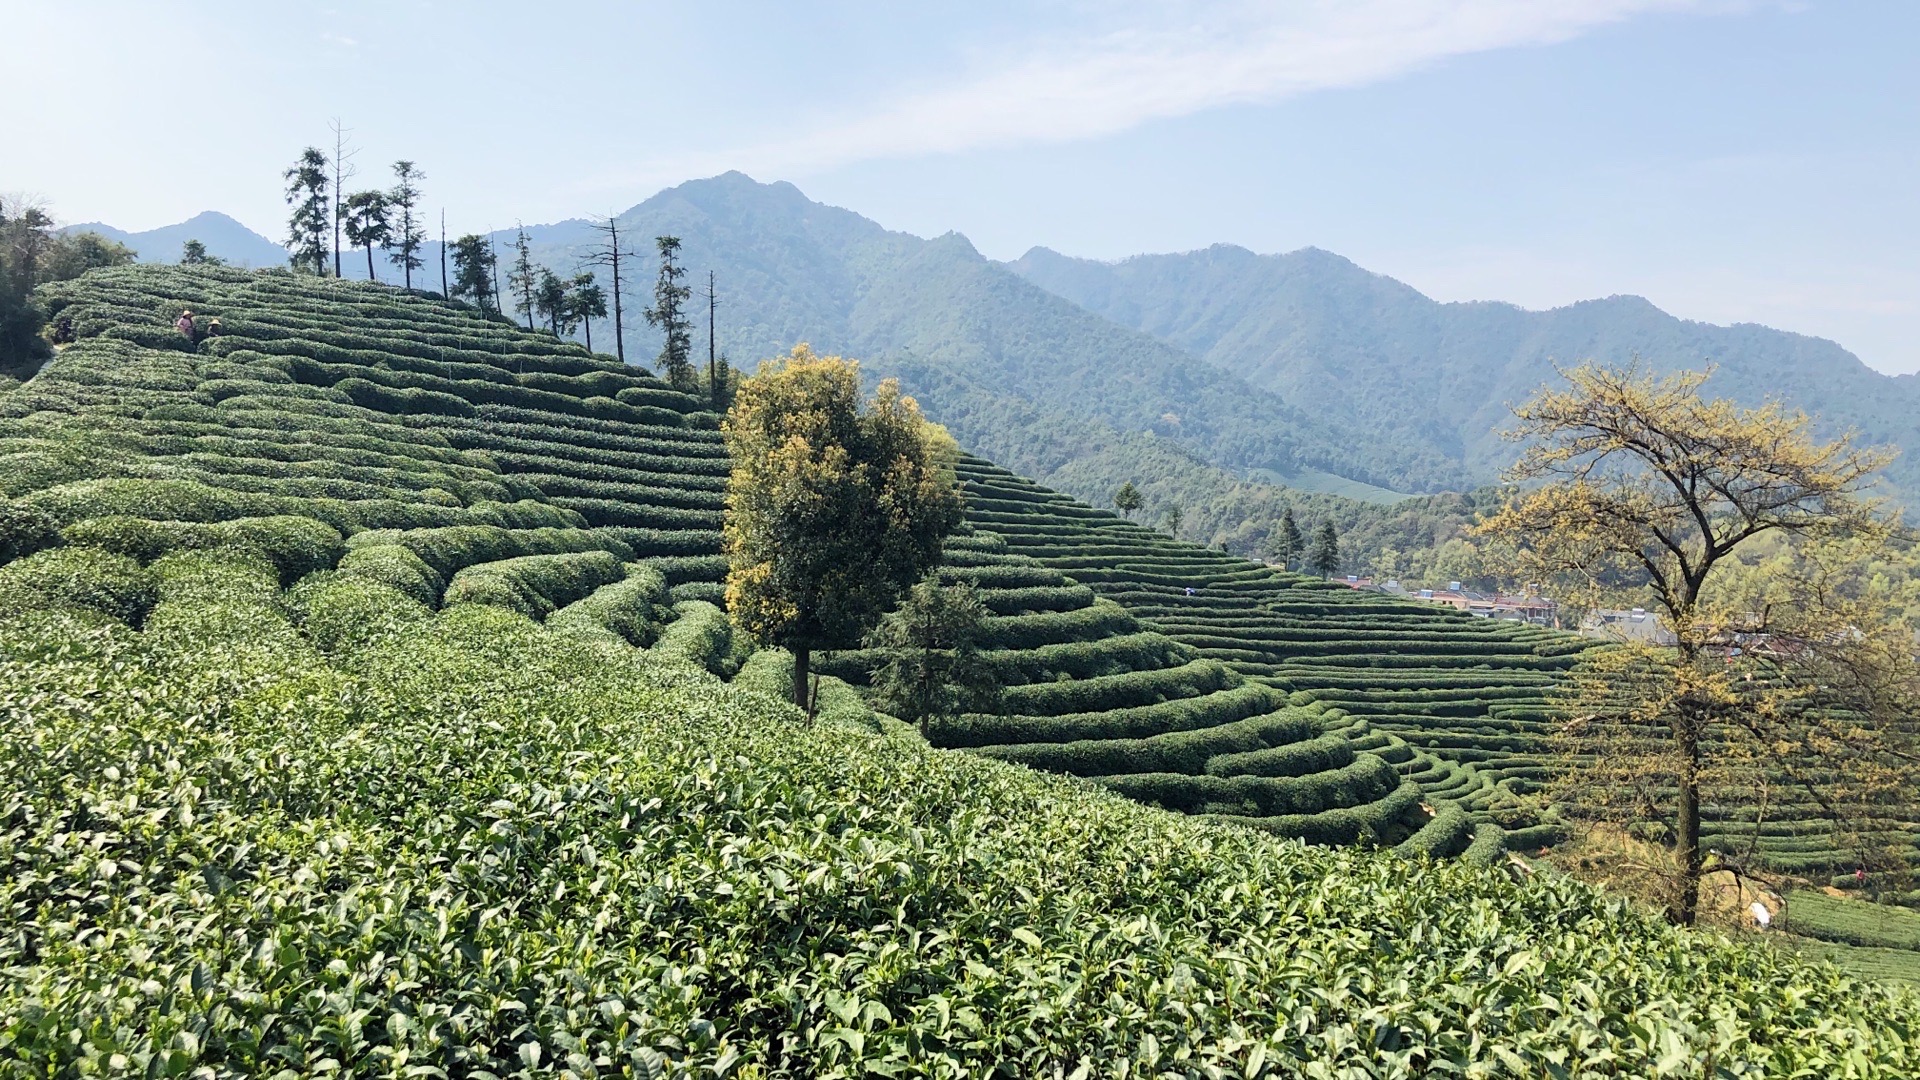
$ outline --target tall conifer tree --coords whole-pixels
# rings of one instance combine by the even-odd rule
[[[680,282],[686,271],[678,263],[681,240],[668,234],[655,239],[661,262],[654,292],[654,304],[644,313],[648,323],[663,330],[665,338],[658,361],[662,374],[676,389],[691,390],[696,382],[691,360],[691,332],[684,308],[692,289]]]
[[[411,290],[411,273],[425,265],[419,255],[427,238],[418,214],[418,204],[422,194],[417,183],[426,177],[411,161],[400,160],[392,166],[397,181],[386,197],[392,212],[392,231],[390,261],[403,270],[404,287]]]
[[[1341,564],[1337,533],[1333,522],[1329,519],[1322,522],[1316,531],[1312,548],[1307,560],[1308,569],[1322,577],[1330,578],[1340,571]]]
[[[294,269],[322,276],[327,274],[326,235],[332,215],[328,195],[328,158],[317,148],[309,146],[283,175],[287,182],[286,201],[292,208],[286,245],[291,252],[290,262]]]

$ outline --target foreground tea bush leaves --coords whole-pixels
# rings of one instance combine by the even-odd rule
[[[394,623],[392,631],[328,659],[295,629],[271,565],[229,552],[182,552],[154,563],[158,598],[139,633],[89,612],[20,613],[0,624],[0,1075],[843,1076],[1910,1076],[1919,1065],[1915,998],[1752,947],[1673,930],[1570,884],[1514,885],[1481,868],[1315,848],[1142,807],[1080,782],[836,724],[807,728],[770,698],[725,685],[689,663],[548,630],[503,609],[468,604]],[[327,576],[328,603],[394,609],[412,602],[375,581]]]

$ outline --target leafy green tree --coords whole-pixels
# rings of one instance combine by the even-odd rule
[[[1307,558],[1307,568],[1322,577],[1330,578],[1340,571],[1341,563],[1337,532],[1331,519],[1322,521],[1315,533],[1312,548]]]
[[[572,316],[567,282],[560,278],[548,268],[542,266],[538,272],[538,280],[535,286],[533,299],[536,310],[555,337],[561,337],[570,331]]]
[[[648,324],[663,330],[665,338],[658,362],[664,377],[677,389],[692,390],[695,384],[691,355],[691,328],[684,308],[691,295],[691,287],[680,283],[686,272],[678,263],[681,240],[669,235],[655,238],[661,262],[654,292],[654,304],[644,312]]]
[[[76,277],[88,270],[132,262],[135,254],[130,248],[91,232],[72,234],[55,234],[53,218],[37,203],[16,198],[0,197],[0,375],[29,376],[51,352],[41,334],[47,316],[32,294],[37,285]]]
[[[451,246],[451,257],[454,267],[454,274],[450,288],[452,298],[466,300],[487,316],[495,313],[496,296],[493,279],[495,268],[495,256],[487,239],[479,234],[466,234],[456,239]]]
[[[204,244],[197,239],[188,239],[183,245],[180,261],[181,265],[200,266],[225,266],[225,260],[209,254]]]
[[[286,245],[291,252],[290,261],[295,270],[326,276],[328,263],[327,233],[330,227],[331,206],[327,194],[329,185],[328,158],[317,148],[308,146],[294,164],[282,174],[288,185],[284,196],[292,208]]]
[[[363,248],[366,254],[368,281],[376,280],[371,247],[378,245],[384,247],[392,240],[389,206],[386,193],[376,190],[356,192],[346,200],[341,209],[348,243]]]
[[[954,470],[958,450],[944,430],[925,421],[913,399],[902,395],[895,380],[884,380],[865,409],[861,409],[858,364],[839,357],[817,357],[803,344],[742,383],[723,428],[732,464],[724,525],[724,548],[729,559],[726,604],[735,624],[761,643],[785,647],[794,654],[793,702],[809,707],[808,678],[813,649],[853,647],[907,588],[937,564],[945,538],[962,519],[962,498]]]
[[[595,318],[605,318],[608,314],[608,297],[592,272],[584,271],[575,274],[570,283],[566,301],[570,317],[583,327],[587,349],[592,352],[591,321]]]
[[[419,255],[426,240],[424,227],[418,216],[417,208],[422,194],[417,184],[426,177],[411,161],[401,160],[392,165],[397,184],[385,195],[393,216],[389,259],[392,264],[402,268],[404,287],[411,291],[411,273],[425,265]]]
[[[536,310],[535,292],[539,283],[539,272],[531,258],[528,236],[523,227],[518,229],[515,244],[515,259],[508,276],[509,288],[515,298],[514,309],[526,319],[526,329],[533,330]]]
[[[1284,569],[1291,569],[1296,561],[1304,551],[1304,540],[1290,505],[1283,512],[1274,538],[1275,558]]]
[[[1143,506],[1143,497],[1133,481],[1125,481],[1116,491],[1113,497],[1113,505],[1129,518]]]
[[[1169,534],[1177,538],[1184,519],[1184,514],[1180,506],[1176,504],[1168,508],[1163,514],[1163,522]]]
[[[37,280],[39,258],[52,243],[52,219],[41,206],[0,196],[0,375],[29,375],[50,352],[39,332],[45,321],[45,313],[30,297]]]
[[[966,711],[980,712],[992,710],[998,701],[998,683],[980,648],[988,613],[970,581],[942,587],[936,574],[931,574],[912,586],[901,605],[882,619],[865,643],[886,657],[873,676],[872,686],[879,704],[891,715],[919,726],[922,736],[929,736],[932,721],[952,718]]]
[[[38,276],[40,282],[69,280],[95,269],[132,264],[138,255],[134,249],[92,231],[57,235],[41,257]]]

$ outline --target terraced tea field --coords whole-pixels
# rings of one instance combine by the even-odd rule
[[[937,729],[937,749],[830,681],[817,724],[773,698],[783,655],[735,640],[719,607],[718,523],[727,464],[713,413],[643,374],[431,299],[283,274],[137,267],[89,275],[45,295],[82,335],[28,384],[0,390],[0,858],[0,1077],[166,1075],[978,1076],[1643,1075],[1914,1075],[1920,998],[1764,948],[1676,929],[1566,879],[1518,884],[1483,866],[1290,844],[1208,818],[1227,815],[1272,832],[1456,850],[1471,821],[1458,805],[1425,819],[1417,780],[1436,760],[1370,718],[1209,644],[1181,642],[1140,618],[1112,576],[1072,580],[986,496],[943,571],[984,589],[1006,708]],[[183,304],[223,321],[225,336],[192,346],[170,327]],[[868,657],[844,653],[831,663],[856,682]],[[1296,599],[1334,595],[1291,582]]]
[[[1554,712],[1548,696],[1558,674],[1572,667],[1590,643],[1576,636],[1512,622],[1479,618],[1412,601],[1394,599],[1279,570],[1168,537],[1034,484],[977,458],[962,463],[971,520],[1004,536],[1010,549],[1084,583],[1182,644],[1302,703],[1318,703],[1389,742],[1383,750],[1431,804],[1459,806],[1468,820],[1501,828],[1505,845],[1521,850],[1552,841],[1558,829],[1520,801],[1549,775]],[[1853,854],[1836,846],[1831,823],[1817,803],[1782,777],[1756,849],[1775,869],[1816,876],[1843,875],[1855,866]],[[1706,845],[1744,849],[1754,807],[1712,803],[1704,808]],[[1920,866],[1920,823],[1889,837]],[[1443,841],[1442,851],[1459,846],[1458,836]]]
[[[716,673],[775,690],[779,660],[735,641],[723,614],[719,530],[728,464],[715,413],[646,374],[449,304],[368,286],[266,273],[138,267],[99,273],[46,292],[82,339],[0,404],[0,559],[29,554],[7,573],[16,590],[96,577],[113,614],[138,622],[144,600],[105,583],[178,548],[249,544],[271,550],[287,584],[321,569],[385,583],[432,607],[475,601],[685,654]],[[1521,801],[1547,770],[1548,691],[1583,646],[1572,637],[1354,592],[1176,541],[1076,503],[978,460],[964,462],[972,534],[954,538],[943,574],[978,585],[991,612],[991,660],[1005,691],[999,710],[935,728],[933,743],[1085,778],[1145,802],[1329,843],[1362,840],[1482,859],[1549,840],[1556,828]],[[1813,807],[1779,805],[1762,849],[1781,868],[1814,874],[1849,870]],[[182,306],[223,321],[224,335],[191,347],[170,325]],[[861,685],[874,659],[856,650],[824,659],[821,669]],[[841,715],[863,712],[858,696],[834,689]],[[1710,822],[1735,820],[1740,807],[1709,807]]]
[[[480,601],[569,627],[597,627],[641,647],[664,642],[718,673],[772,689],[771,657],[752,658],[718,611],[725,565],[718,542],[728,464],[716,414],[650,376],[539,335],[479,320],[462,307],[365,286],[260,273],[141,268],[99,273],[48,295],[82,338],[0,406],[0,443],[14,550],[40,548],[12,572],[21,581],[144,565],[175,548],[257,541],[279,553],[278,529],[306,546],[280,556],[287,581],[328,568],[393,586],[432,608]],[[1407,839],[1444,853],[1462,847],[1459,820],[1447,817],[1445,843],[1418,808],[1419,792],[1389,761],[1403,748],[1340,712],[1292,704],[1285,693],[1144,625],[1125,608],[1016,551],[985,527],[952,541],[943,574],[977,584],[990,611],[989,655],[1004,692],[999,711],[936,728],[934,743],[1089,778],[1141,799],[1189,812],[1231,815],[1277,832],[1329,841]],[[223,321],[224,334],[192,348],[170,325],[182,306]],[[824,659],[821,670],[864,683],[873,658],[855,651]]]

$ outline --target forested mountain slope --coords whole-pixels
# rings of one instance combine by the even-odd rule
[[[1566,881],[1516,883],[1474,864],[1312,848],[1119,799],[1098,786],[990,761],[994,754],[945,752],[843,700],[815,725],[756,687],[778,655],[740,649],[711,603],[724,450],[699,402],[576,348],[379,287],[241,271],[129,268],[95,273],[47,292],[81,337],[24,386],[0,390],[0,795],[0,1075],[629,1075],[633,1076],[1004,1075],[1302,1075],[1338,1068],[1374,1075],[1647,1075],[1710,1066],[1741,1075],[1910,1076],[1920,1065],[1920,999],[1756,946],[1670,928]],[[1209,708],[1179,684],[1220,667],[990,533],[992,489],[1025,496],[1021,483],[974,462],[977,531],[956,541],[947,573],[980,581],[998,615],[999,670],[1022,696],[1033,748],[1112,754],[1057,738],[1103,717],[1058,707],[1144,681],[1172,712]],[[1332,714],[1279,701],[1235,751],[1254,790],[1305,791],[1332,746],[1265,739]],[[169,324],[183,304],[222,318],[229,334],[191,347]],[[1170,791],[1184,773],[1107,782]],[[1168,759],[1196,748],[1177,739],[1146,750]],[[1107,707],[1106,722],[1156,709]]]
[[[1534,312],[1504,303],[1438,303],[1403,284],[1318,249],[1264,256],[1227,244],[1191,253],[1137,256],[1114,264],[1075,259],[1038,247],[1010,266],[1027,279],[1114,321],[1150,334],[1336,424],[1369,431],[1411,456],[1436,454],[1455,468],[1434,477],[1451,483],[1461,470],[1478,481],[1491,480],[1513,455],[1496,433],[1509,422],[1509,409],[1555,378],[1553,367],[1591,360],[1620,365],[1637,358],[1659,371],[1719,366],[1707,391],[1751,405],[1773,395],[1818,417],[1829,434],[1856,427],[1868,441],[1920,451],[1920,376],[1882,376],[1833,342],[1749,324],[1724,327],[1676,319],[1639,297],[1617,296]],[[1887,472],[1904,497],[1920,496],[1920,453],[1908,453]]]
[[[1357,433],[1330,427],[1279,398],[1037,288],[985,258],[957,233],[927,240],[888,230],[850,211],[813,203],[789,183],[760,184],[737,172],[668,189],[619,216],[627,235],[642,239],[669,232],[682,238],[684,263],[697,274],[712,268],[722,290],[720,347],[749,362],[808,340],[816,350],[862,356],[876,374],[898,374],[934,416],[968,444],[1022,471],[1043,475],[1124,435],[1150,431],[1230,470],[1320,468],[1391,487],[1402,476],[1431,474],[1442,463],[1405,459],[1392,450],[1378,451]],[[586,235],[577,224],[537,234],[549,259],[562,263]],[[636,335],[640,360],[651,356],[653,337]]]

